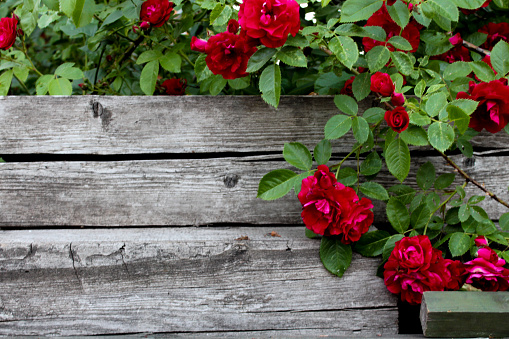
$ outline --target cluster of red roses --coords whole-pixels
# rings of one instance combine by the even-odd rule
[[[317,234],[328,236],[341,236],[341,241],[345,244],[350,244],[359,240],[362,234],[367,232],[374,219],[373,212],[369,209],[373,208],[371,200],[364,198],[360,199],[352,188],[346,187],[337,181],[333,173],[330,172],[328,167],[324,165],[319,165],[314,175],[303,179],[301,190],[298,195],[299,200],[303,207],[301,215],[304,223],[308,229]]]
[[[12,18],[5,17],[0,19],[0,50],[7,50],[12,47],[15,41],[17,35],[17,31],[18,19],[14,14]]]
[[[479,248],[478,257],[466,263],[462,263],[458,260],[444,259],[441,251],[433,248],[428,237],[424,235],[420,235],[412,237],[406,237],[397,242],[388,260],[384,266],[384,282],[390,292],[401,295],[401,299],[411,304],[421,304],[423,291],[459,290],[465,282],[484,291],[504,291],[509,290],[509,270],[504,268],[505,260],[499,258],[495,252],[489,247],[484,237],[476,238],[476,244]]]
[[[213,36],[207,41],[192,37],[191,49],[207,54],[206,61],[208,67],[215,75],[220,74],[226,79],[234,79],[248,75],[246,71],[249,58],[257,51],[257,46],[261,44],[270,48],[276,48],[284,45],[289,34],[296,35],[300,28],[299,4],[293,0],[246,0],[240,5],[239,16],[239,21],[229,20],[227,31]],[[238,35],[239,25],[241,29]]]

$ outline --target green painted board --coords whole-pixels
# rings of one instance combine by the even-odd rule
[[[426,337],[509,337],[509,292],[477,292],[455,291],[449,291],[445,292],[425,292],[422,300],[420,315],[423,332]]]

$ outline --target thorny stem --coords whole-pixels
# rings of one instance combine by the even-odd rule
[[[501,199],[492,192],[488,190],[482,185],[474,179],[471,177],[456,164],[445,154],[442,152],[437,150],[440,154],[448,163],[450,165],[461,175],[465,178],[467,182],[470,182],[486,193],[490,197],[506,207],[509,208],[509,204],[503,200]]]
[[[30,94],[30,91],[29,90],[21,79],[19,79],[14,73],[14,76],[23,88],[27,93],[28,94]]]
[[[472,51],[474,51],[484,56],[490,56],[490,51],[486,50],[467,41],[463,40],[463,46]]]
[[[29,56],[27,52],[27,49],[25,44],[24,37],[21,39],[23,48],[23,52],[25,56],[32,66],[32,69],[40,76],[44,75],[37,69],[32,61]]]
[[[342,164],[353,154],[363,146],[361,145],[359,145],[354,149],[341,160],[338,164],[331,166],[331,169],[334,169],[336,166],[337,168],[336,174],[336,178],[338,177],[339,171],[341,167]]]

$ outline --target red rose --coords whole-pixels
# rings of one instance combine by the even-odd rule
[[[477,109],[471,116],[469,126],[479,132],[484,128],[491,133],[496,133],[503,129],[509,121],[509,87],[499,80],[494,80],[487,83],[476,84],[471,80],[468,93],[464,92],[458,92],[456,99],[471,99],[479,102]]]
[[[15,41],[18,21],[16,18],[0,18],[0,49],[7,50],[12,47]]]
[[[353,97],[354,97],[353,92],[352,85],[355,78],[355,76],[350,77],[345,83],[344,87],[341,89],[340,94],[347,95]]]
[[[238,21],[233,19],[230,19],[228,22],[227,27],[227,31],[231,33],[236,34],[238,31],[240,26],[239,25]]]
[[[373,221],[373,212],[370,210],[373,206],[370,200],[365,198],[360,200],[354,190],[339,183],[326,165],[320,165],[314,175],[306,178],[302,181],[302,187],[298,197],[303,207],[301,215],[304,223],[306,227],[315,233],[327,236],[334,235],[341,236],[341,241],[347,245],[358,240],[362,234],[366,233]]]
[[[509,270],[503,267],[506,263],[504,259],[500,259],[496,253],[490,247],[483,247],[478,250],[478,257],[464,264],[468,275],[466,281],[469,284],[484,291],[505,291],[509,290]]]
[[[405,102],[405,98],[403,94],[402,93],[398,93],[394,92],[393,93],[391,96],[391,103],[395,106],[403,106]]]
[[[276,48],[285,44],[289,34],[296,35],[300,28],[299,4],[293,0],[246,0],[240,5],[240,9],[238,14],[240,26],[245,30],[247,35],[255,39],[259,39],[262,44],[270,48]]]
[[[490,23],[480,28],[478,31],[479,32],[487,34],[487,39],[485,43],[480,46],[490,51],[501,39],[509,43],[509,23],[505,22],[496,24],[494,23]]]
[[[388,73],[375,72],[371,77],[371,84],[370,88],[372,92],[378,93],[386,97],[391,96],[395,89],[394,83]]]
[[[367,37],[363,38],[364,51],[367,52],[377,45],[387,45],[388,49],[392,51],[396,50],[393,46],[386,43],[392,36],[396,36],[400,35],[411,43],[412,50],[408,52],[414,52],[418,49],[420,41],[420,34],[419,29],[412,20],[401,32],[401,27],[396,24],[391,18],[384,3],[381,9],[374,13],[367,21],[366,26],[378,26],[383,28],[387,35],[385,42],[378,41]]]
[[[169,95],[183,95],[185,94],[185,90],[187,86],[187,80],[185,79],[169,79],[164,81],[161,85],[164,89],[166,94]]]
[[[142,3],[140,14],[140,19],[145,22],[148,22],[155,27],[161,27],[169,18],[173,9],[174,4],[168,0],[147,0]]]
[[[208,67],[214,75],[220,74],[226,79],[234,79],[247,76],[246,70],[249,58],[258,50],[245,36],[235,34],[228,32],[223,32],[211,37],[208,41],[206,41],[193,37],[191,41],[191,49],[197,51],[202,52],[207,54],[206,61]]]
[[[444,283],[444,290],[450,290],[455,291],[460,289],[464,283],[466,278],[466,272],[464,264],[457,260],[443,259],[433,266],[431,270],[437,272],[442,272],[442,279]]]
[[[398,133],[400,133],[407,129],[409,125],[409,116],[404,107],[398,105],[394,110],[385,112],[384,118],[388,125],[393,130]]]

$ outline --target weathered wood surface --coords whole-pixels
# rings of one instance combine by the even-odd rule
[[[421,306],[421,321],[423,332],[426,337],[504,337],[509,337],[509,292],[473,292],[458,291],[454,292],[425,292]]]
[[[0,125],[5,133],[0,134],[0,154],[29,154],[33,153],[70,154],[120,154],[248,152],[281,152],[285,142],[299,141],[311,149],[323,138],[323,129],[328,119],[339,112],[333,102],[333,96],[283,96],[277,110],[268,105],[258,96],[233,97],[229,96],[131,97],[82,96],[67,97],[0,97]],[[508,136],[502,132],[494,135],[486,133],[473,139],[474,146],[495,149],[508,149]],[[335,145],[335,152],[348,152],[355,141],[353,137],[347,137]],[[372,106],[373,102],[371,97],[360,103],[360,113]]]
[[[378,260],[355,256],[352,265],[341,280],[324,270],[318,255],[319,241],[305,238],[303,227],[233,227],[229,228],[194,228],[43,230],[0,231],[0,335],[68,335],[149,332],[239,334],[234,332],[243,331],[254,336],[265,336],[267,332],[282,337],[297,335],[369,336],[397,334],[397,314],[396,297],[388,292],[380,278],[375,277]],[[281,237],[270,236],[271,231],[276,231]]]
[[[267,202],[256,198],[258,183],[261,177],[271,170],[289,166],[274,156],[257,156],[253,157],[185,160],[124,161],[118,162],[74,162],[0,163],[0,227],[74,226],[129,226],[200,225],[230,223],[263,224],[300,224],[301,205],[293,192],[281,199]],[[471,158],[463,164],[466,171],[504,199],[508,199],[507,186],[509,179],[509,168],[500,162],[500,158],[488,156]],[[432,157],[414,158],[408,182],[415,182],[415,174],[419,165],[429,160],[435,164],[438,173],[451,171],[445,165],[442,158]],[[507,212],[505,207],[486,198],[481,204],[495,221],[502,214]],[[383,202],[375,202],[375,222],[386,222]],[[388,186],[396,183],[394,178],[384,170],[376,180],[383,185]],[[468,185],[466,191],[470,194],[483,194],[474,185]],[[462,156],[454,156],[456,163],[463,163]]]

